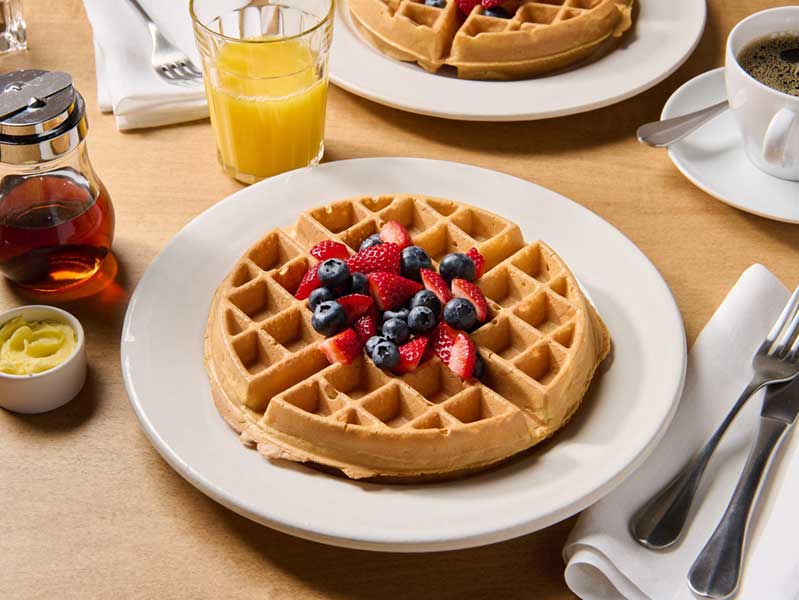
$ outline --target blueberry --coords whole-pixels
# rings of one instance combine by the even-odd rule
[[[350,274],[348,266],[343,260],[333,258],[323,261],[319,266],[318,273],[318,277],[323,286],[334,288],[341,286],[345,286],[349,281]]]
[[[407,278],[420,281],[421,277],[419,271],[421,268],[432,269],[432,264],[430,258],[424,250],[417,246],[408,246],[402,250],[401,257],[401,265],[402,275]]]
[[[467,256],[461,253],[453,253],[445,256],[440,263],[439,273],[448,283],[454,278],[460,278],[472,282],[475,278],[476,274],[474,262]]]
[[[376,344],[382,341],[388,341],[384,337],[376,335],[369,338],[366,342],[365,347],[367,354],[371,356],[373,350]]]
[[[430,331],[436,327],[436,317],[434,313],[429,307],[419,306],[412,309],[409,314],[407,322],[409,327],[415,332],[420,333],[425,333]]]
[[[500,6],[494,6],[483,10],[483,15],[490,17],[506,19],[510,18],[510,15]]]
[[[371,354],[372,359],[378,367],[391,369],[399,363],[400,359],[400,354],[397,345],[389,341],[379,341],[374,347]]]
[[[391,319],[398,319],[406,322],[410,311],[406,308],[401,308],[395,311],[389,310],[385,311],[382,316],[383,322],[385,322]]]
[[[361,273],[353,273],[351,280],[350,293],[357,294],[362,294],[369,295],[369,284],[366,276]]]
[[[410,302],[411,309],[418,307],[427,307],[436,315],[440,314],[441,307],[441,303],[437,296],[431,290],[421,290],[414,295]]]
[[[376,232],[375,234],[371,235],[363,240],[359,246],[359,250],[363,250],[372,246],[378,245],[383,243],[379,236]]]
[[[485,367],[484,361],[479,354],[476,354],[475,359],[475,363],[473,371],[473,377],[479,379],[483,376]]]
[[[442,8],[446,7],[446,4],[445,0],[425,0],[424,3],[425,5],[437,8]]]
[[[382,335],[388,340],[399,345],[403,344],[410,338],[410,332],[409,325],[403,320],[396,318],[392,318],[385,321],[382,326]]]
[[[474,307],[471,302],[462,298],[454,298],[445,305],[443,312],[443,318],[449,325],[457,329],[468,330],[472,328],[476,322],[476,312]]]
[[[326,336],[330,336],[337,333],[345,327],[347,319],[345,310],[337,301],[324,301],[317,305],[312,316],[312,326],[318,332]]]
[[[308,298],[308,304],[312,311],[322,302],[334,300],[336,296],[329,288],[324,287],[320,287],[312,290]]]

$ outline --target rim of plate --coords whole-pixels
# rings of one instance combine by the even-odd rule
[[[687,366],[687,348],[682,318],[670,289],[656,268],[636,245],[616,228],[591,211],[564,196],[534,183],[500,172],[459,163],[426,159],[381,157],[338,161],[288,172],[243,189],[218,202],[193,219],[175,235],[147,268],[130,299],[123,325],[121,339],[121,365],[127,394],[142,428],[158,452],[180,475],[205,494],[238,514],[282,532],[313,541],[355,549],[395,552],[425,552],[463,549],[502,541],[539,530],[571,516],[589,506],[614,489],[644,461],[663,436],[675,413],[684,384]],[[382,166],[390,166],[395,163],[403,164],[406,171],[427,166],[496,178],[535,188],[537,193],[547,195],[571,210],[576,209],[593,222],[605,228],[650,270],[651,283],[675,327],[667,329],[672,338],[664,347],[669,348],[679,364],[674,364],[670,401],[661,406],[662,411],[651,423],[656,423],[641,437],[646,439],[623,462],[599,475],[567,503],[535,516],[523,513],[497,527],[476,527],[456,533],[429,535],[416,533],[415,539],[408,539],[406,532],[371,531],[355,537],[334,523],[319,523],[280,514],[266,503],[254,504],[235,496],[212,481],[178,454],[160,433],[142,404],[131,369],[131,356],[136,340],[127,341],[136,311],[145,301],[144,295],[165,256],[177,251],[191,230],[203,221],[213,219],[215,214],[228,210],[240,196],[253,194],[252,190],[281,184],[306,176],[312,169],[316,175],[368,166],[372,175]],[[315,205],[334,200],[320,197]],[[369,484],[381,488],[397,488],[391,485]],[[230,429],[219,417],[219,426]],[[242,446],[241,452],[253,452]],[[432,486],[445,484],[426,484],[429,490]],[[468,477],[455,482],[471,481]],[[235,432],[227,431],[233,438]]]
[[[668,155],[675,166],[691,183],[709,195],[726,204],[742,211],[764,218],[792,224],[799,224],[799,218],[786,217],[781,214],[758,209],[749,204],[741,203],[719,192],[715,188],[704,183],[690,168],[690,161],[686,160],[679,151],[679,142],[668,148]],[[690,79],[675,90],[665,103],[661,113],[661,120],[678,116],[675,112],[674,106],[681,101],[686,94],[690,92],[693,87],[705,81],[720,77],[722,88],[724,84],[724,75],[725,67],[719,67],[700,74]],[[724,118],[720,114],[717,118]],[[752,165],[753,170],[758,168]],[[799,190],[799,182],[796,186]]]
[[[667,29],[665,43],[642,43],[638,38],[627,41],[622,37],[621,46],[599,60],[534,79],[511,81],[476,81],[459,79],[454,76],[427,73],[421,67],[389,58],[371,46],[353,24],[345,0],[338,0],[336,10],[337,23],[331,50],[329,76],[334,84],[356,95],[386,106],[422,115],[465,121],[519,121],[545,119],[581,113],[605,107],[633,97],[656,85],[676,71],[695,50],[705,29],[707,9],[705,0],[680,0],[650,4],[645,0],[636,1],[633,34],[651,27],[650,36],[660,35]],[[672,11],[661,21],[649,15],[650,10]],[[595,84],[586,84],[586,74],[593,74]],[[649,67],[636,72],[634,65],[643,63]],[[633,78],[615,78],[620,72]],[[542,94],[541,85],[547,86]]]

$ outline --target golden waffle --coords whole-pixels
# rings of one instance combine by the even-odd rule
[[[352,19],[369,41],[384,53],[398,60],[416,62],[428,71],[436,71],[443,65],[454,66],[460,78],[504,80],[529,77],[568,66],[589,56],[610,36],[619,37],[631,26],[632,0],[543,0],[528,2],[513,0],[502,5],[510,8],[511,19],[487,16],[482,6],[476,6],[465,19],[460,15],[455,0],[446,0],[446,6],[439,8],[424,4],[424,0],[348,0]]]
[[[598,364],[609,351],[609,339],[604,325],[562,260],[541,241],[526,245],[518,226],[487,211],[441,199],[412,196],[350,198],[303,213],[292,230],[272,230],[245,253],[219,287],[212,303],[205,339],[205,354],[215,403],[226,420],[240,433],[242,442],[255,445],[265,456],[328,465],[353,478],[376,477],[394,479],[443,478],[481,469],[531,447],[561,427],[578,406]],[[306,251],[325,238],[343,242],[355,253],[363,239],[376,232],[389,220],[399,221],[436,264],[446,254],[477,247],[486,259],[485,272],[477,283],[486,296],[490,309],[489,321],[471,334],[486,365],[482,381],[465,382],[435,356],[409,374],[398,376],[380,370],[369,359],[359,358],[350,365],[330,365],[318,346],[325,338],[312,329],[310,308],[292,296],[306,270],[317,262]]]

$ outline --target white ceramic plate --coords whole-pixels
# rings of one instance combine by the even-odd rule
[[[759,170],[746,156],[732,112],[726,111],[669,149],[669,156],[680,171],[694,184],[712,196],[734,207],[766,218],[793,223],[799,223],[799,182],[792,182],[773,177]],[[664,107],[661,118],[665,119],[688,113],[722,101],[726,96],[724,77],[724,68],[719,68],[695,77],[676,90]]]
[[[335,30],[330,59],[330,78],[337,85],[353,93],[379,103],[410,112],[460,120],[509,121],[549,118],[588,111],[615,103],[633,96],[655,85],[676,70],[693,51],[704,30],[706,11],[705,0],[639,0],[633,29],[625,34],[618,48],[599,59],[562,72],[528,80],[504,82],[469,81],[458,79],[450,74],[431,74],[412,63],[396,61],[380,53],[365,41],[352,22],[346,0],[337,3]]]
[[[244,189],[207,210],[180,231],[144,274],[131,300],[124,324],[121,347],[123,374],[132,405],[147,436],[170,465],[202,491],[238,513],[276,529],[316,541],[356,548],[391,551],[429,551],[470,547],[507,539],[551,525],[590,505],[619,484],[647,456],[665,430],[676,407],[684,377],[686,353],[682,321],[668,287],[648,259],[620,232],[591,212],[553,192],[511,176],[456,163],[414,159],[381,158],[335,162],[287,173]],[[203,334],[212,293],[244,250],[271,228],[293,224],[301,210],[350,196],[398,192],[417,193],[450,198],[488,208],[520,224],[528,240],[543,238],[562,255],[591,294],[613,337],[615,355],[611,366],[600,376],[573,422],[547,446],[501,468],[455,482],[420,485],[382,485],[354,482],[293,463],[271,463],[240,443],[213,406],[203,363]]]

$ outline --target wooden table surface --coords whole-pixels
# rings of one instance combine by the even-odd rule
[[[98,112],[91,31],[80,0],[24,0],[30,35],[30,51],[0,59],[0,72],[23,67],[68,71],[87,101],[90,126],[89,145],[92,162],[111,193],[118,219],[114,248],[121,267],[118,284],[91,299],[64,305],[79,317],[88,331],[89,380],[79,397],[62,409],[38,417],[0,413],[0,598],[177,597],[276,598],[573,598],[564,583],[561,549],[574,519],[515,540],[473,550],[417,555],[380,554],[329,547],[290,537],[253,523],[220,506],[189,485],[163,461],[142,433],[124,391],[119,362],[119,338],[127,301],[144,269],[177,231],[197,214],[241,187],[219,170],[209,121],[124,133],[117,131],[112,117]],[[669,283],[682,313],[690,343],[744,269],[756,261],[764,264],[790,287],[798,284],[799,227],[755,217],[718,202],[689,183],[672,165],[665,152],[645,148],[634,140],[637,125],[657,118],[666,99],[683,81],[723,63],[723,43],[732,25],[752,12],[793,1],[757,0],[710,0],[707,27],[700,45],[684,66],[660,85],[621,104],[577,116],[527,123],[462,123],[420,116],[389,109],[331,87],[326,135],[327,160],[385,155],[444,158],[499,170],[541,184],[586,206],[623,231],[647,254]],[[26,303],[9,285],[0,285],[0,309]]]

